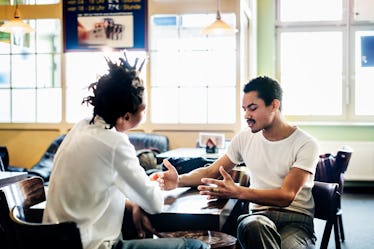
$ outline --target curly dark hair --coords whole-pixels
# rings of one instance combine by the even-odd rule
[[[145,60],[141,63],[139,68],[136,69],[138,60],[137,58],[133,66],[130,65],[124,52],[124,58],[119,58],[119,63],[113,63],[109,58],[105,57],[106,60],[109,67],[109,73],[102,76],[95,82],[89,85],[88,89],[93,91],[93,96],[88,96],[83,99],[82,104],[86,103],[90,104],[94,107],[93,114],[90,124],[93,124],[96,116],[97,115],[103,118],[106,123],[110,125],[109,129],[115,126],[117,119],[123,116],[128,112],[135,114],[140,106],[143,102],[144,89],[143,80],[138,76],[144,64]]]
[[[258,95],[258,97],[264,100],[265,105],[268,106],[271,104],[274,99],[278,99],[280,102],[280,106],[279,110],[281,110],[282,104],[283,91],[279,83],[275,80],[269,77],[265,76],[260,76],[251,80],[244,86],[243,90],[244,94],[252,91],[257,91]]]

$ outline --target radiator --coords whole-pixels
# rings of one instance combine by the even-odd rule
[[[347,170],[345,174],[345,179],[355,181],[374,181],[374,142],[356,141],[320,141],[320,148],[321,154],[326,153],[336,154],[336,153],[343,145],[347,145],[351,147],[353,151]]]

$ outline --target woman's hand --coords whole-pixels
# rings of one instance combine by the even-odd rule
[[[156,233],[156,231],[152,225],[148,217],[142,208],[129,200],[126,200],[126,206],[132,213],[132,219],[139,238],[145,238],[147,232],[154,234]]]
[[[176,188],[177,186],[178,188],[178,173],[174,166],[166,159],[164,159],[163,162],[164,165],[167,169],[167,171],[162,172],[158,173],[159,178],[157,180],[159,183],[162,190],[171,190]]]
[[[223,178],[223,180],[219,180],[211,178],[202,178],[201,181],[206,185],[199,185],[198,187],[198,191],[199,189],[201,195],[207,195],[208,199],[225,198],[238,198],[239,196],[239,188],[235,183],[229,173],[226,172],[224,168],[220,165],[219,171]]]

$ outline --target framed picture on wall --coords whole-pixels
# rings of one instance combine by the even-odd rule
[[[104,48],[119,49],[126,49],[147,50],[147,25],[148,13],[147,0],[137,0],[124,2],[117,0],[102,0],[98,1],[82,0],[63,0],[64,41],[64,52],[79,51],[88,51],[103,50]]]
[[[199,145],[200,147],[204,147],[211,143],[218,148],[224,148],[225,146],[225,135],[221,133],[214,133],[206,132],[202,132],[200,133],[199,134]]]

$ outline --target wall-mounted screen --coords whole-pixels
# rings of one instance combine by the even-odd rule
[[[147,0],[63,0],[64,28],[64,49],[66,52],[73,51],[94,51],[101,50],[108,47],[112,49],[126,49],[147,50],[147,41],[146,37],[147,29]]]

